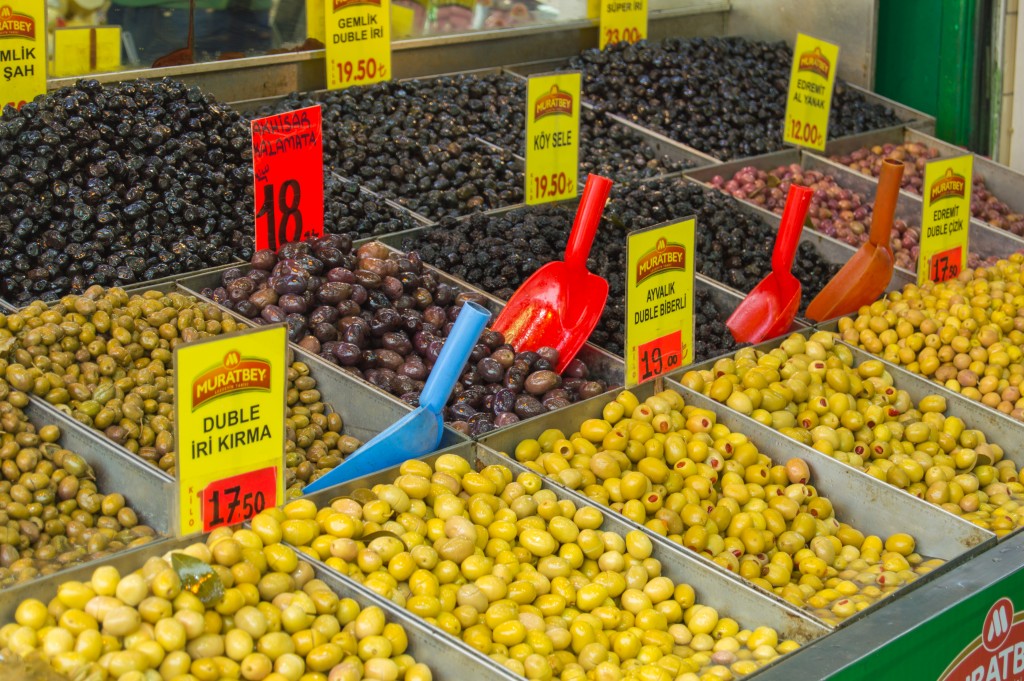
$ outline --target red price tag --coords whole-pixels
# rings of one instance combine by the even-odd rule
[[[321,107],[313,106],[302,109],[253,120],[251,124],[253,153],[255,213],[255,246],[257,250],[268,249],[277,250],[286,243],[308,240],[322,236],[324,223],[322,127]]]
[[[643,381],[663,375],[675,370],[681,366],[687,350],[682,344],[680,331],[675,331],[637,347],[638,356],[639,378]]]
[[[956,246],[956,247],[934,254],[929,263],[929,277],[933,282],[940,283],[956,278],[960,271],[960,267],[962,260],[962,246]]]
[[[213,482],[201,492],[203,531],[209,531],[217,527],[239,523],[248,520],[266,508],[276,506],[277,476],[278,468],[268,467]]]

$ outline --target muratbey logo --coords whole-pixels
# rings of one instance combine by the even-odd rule
[[[954,173],[952,168],[948,168],[945,174],[933,183],[929,191],[930,203],[934,203],[939,200],[952,197],[965,198],[966,184],[964,176]]]
[[[1016,681],[1024,676],[1024,612],[1014,612],[1014,604],[1009,598],[1003,597],[996,601],[989,610],[983,623],[981,635],[969,644],[945,670],[938,681]]]
[[[805,52],[799,56],[798,71],[808,71],[819,75],[823,78],[828,79],[831,68],[829,60],[824,56],[819,47],[815,47],[812,51]]]
[[[22,38],[35,39],[35,19],[30,16],[17,13],[9,6],[5,5],[0,6],[0,38]]]
[[[638,283],[654,275],[667,270],[686,270],[686,250],[684,246],[667,242],[663,237],[658,242],[654,249],[643,255],[637,263],[636,281]]]
[[[270,363],[262,359],[241,357],[239,351],[233,350],[226,354],[221,365],[213,367],[202,374],[194,381],[192,388],[192,407],[193,411],[205,402],[223,395],[244,390],[270,390]]]
[[[547,116],[560,114],[571,116],[573,108],[573,98],[570,93],[560,90],[557,85],[553,85],[550,91],[539,96],[535,101],[534,116],[535,121]]]
[[[381,0],[333,0],[333,11],[336,12],[347,7],[359,5],[365,5],[379,7],[381,6]]]

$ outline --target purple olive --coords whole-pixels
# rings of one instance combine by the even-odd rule
[[[354,366],[360,363],[362,356],[362,352],[358,345],[347,342],[340,342],[332,348],[332,354],[342,366]]]

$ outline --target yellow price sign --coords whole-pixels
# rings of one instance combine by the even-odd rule
[[[0,114],[7,105],[19,108],[39,95],[46,93],[46,0],[0,0],[0,61],[0,77],[3,83],[0,93]]]
[[[283,324],[244,331],[179,346],[174,350],[175,384],[175,439],[178,456],[177,470],[179,535],[187,535],[245,521],[261,511],[283,502],[284,490],[285,408],[287,335]]]
[[[577,72],[560,72],[529,77],[526,104],[526,156],[525,189],[526,203],[532,205],[577,197],[578,191],[579,131],[581,88],[581,74]]]
[[[799,33],[795,45],[784,126],[784,142],[819,150],[825,149],[839,50],[839,46]]]
[[[960,157],[939,159],[926,163],[924,183],[923,209],[917,275],[919,285],[928,281],[941,282],[956,278],[966,265],[971,207],[973,164],[973,156],[968,154]]]
[[[107,27],[61,28],[54,31],[54,58],[53,75],[60,77],[119,70],[121,66],[121,29],[116,25]]]
[[[390,0],[324,0],[327,83],[329,89],[341,89],[358,85],[366,85],[391,79],[391,29]]]
[[[694,238],[696,226],[696,217],[688,217],[631,233],[627,237],[626,338],[626,386],[632,386],[677,370],[692,361],[693,334]]]
[[[635,43],[647,38],[648,32],[648,0],[600,0],[599,41],[599,49],[604,49],[607,45],[622,42]]]

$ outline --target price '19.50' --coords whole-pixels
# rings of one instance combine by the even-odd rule
[[[570,188],[570,178],[563,172],[556,173],[537,175],[532,176],[533,184],[533,194],[536,198],[555,197],[560,196],[567,193]]]
[[[300,209],[301,195],[301,185],[296,179],[285,180],[276,190],[273,184],[263,185],[263,204],[256,214],[257,222],[262,217],[266,217],[265,232],[267,236],[268,248],[276,250],[286,243],[300,241],[303,236],[303,221]]]
[[[387,66],[379,62],[373,58],[367,58],[354,61],[348,61],[337,63],[339,81],[346,83],[354,82],[357,83],[368,80],[382,79],[387,77]]]

